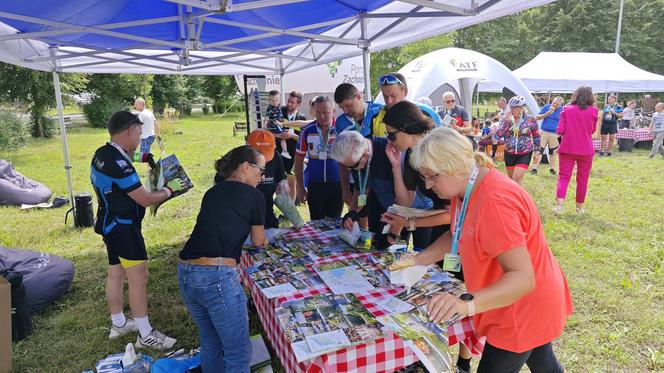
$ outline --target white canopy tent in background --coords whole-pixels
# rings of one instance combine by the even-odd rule
[[[398,46],[549,3],[556,0],[204,0],[33,0],[33,1],[0,1],[0,61],[38,70],[53,72],[68,187],[73,207],[73,191],[58,72],[100,73],[233,75],[242,74],[285,74],[312,66],[359,55],[363,56],[365,95],[369,98],[369,52]]]
[[[342,83],[349,83],[354,84],[361,92],[364,88],[364,79],[363,62],[361,56],[358,56],[318,65],[282,75],[266,75],[266,86],[263,91],[278,90],[282,93],[282,103],[284,105],[290,91],[300,91],[304,96],[303,102],[307,102],[312,97],[319,95],[325,95],[332,96],[337,86]],[[243,75],[235,75],[235,80],[241,93],[244,94],[244,80]],[[247,86],[250,92],[252,88],[258,88],[254,79],[248,79]],[[303,112],[308,115],[306,108],[302,108]]]
[[[398,71],[406,78],[408,89],[408,94],[407,98],[411,101],[416,101],[422,97],[430,97],[434,106],[443,106],[442,94],[451,87],[456,93],[461,105],[465,107],[469,113],[472,113],[472,98],[473,92],[478,83],[482,81],[490,80],[508,88],[516,94],[525,96],[530,112],[539,113],[539,107],[527,88],[508,68],[498,61],[490,57],[475,51],[457,48],[446,48],[431,52],[412,61]],[[378,94],[377,101],[383,102],[382,94]]]
[[[521,79],[531,92],[573,93],[581,84],[591,86],[594,92],[604,93],[609,92],[664,92],[664,76],[655,74],[641,69],[624,60],[619,54],[613,53],[552,52],[541,52],[533,59],[518,69],[514,70],[514,74]],[[491,92],[498,92],[502,90],[502,86],[494,82],[480,84],[480,91]]]

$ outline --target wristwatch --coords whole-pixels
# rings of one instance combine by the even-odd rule
[[[416,230],[416,225],[415,218],[410,218],[408,219],[409,225],[408,231],[412,231],[411,232]]]
[[[460,299],[466,303],[468,307],[468,315],[466,316],[473,316],[475,313],[475,307],[474,298],[473,294],[469,293],[464,293],[460,295]]]

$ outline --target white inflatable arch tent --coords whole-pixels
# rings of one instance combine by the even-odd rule
[[[416,101],[422,97],[428,97],[432,100],[433,106],[442,106],[442,93],[448,90],[456,91],[459,103],[466,108],[468,112],[472,113],[472,102],[473,92],[478,83],[482,81],[491,81],[506,87],[517,95],[525,96],[529,112],[538,113],[540,109],[536,102],[523,82],[512,73],[505,65],[490,57],[475,51],[457,48],[444,48],[424,55],[412,61],[398,71],[407,79],[408,91],[407,100]],[[384,101],[380,93],[376,99],[379,103]]]

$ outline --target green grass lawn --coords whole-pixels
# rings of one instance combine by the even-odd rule
[[[525,185],[539,205],[548,240],[567,276],[575,304],[575,313],[569,320],[564,335],[556,344],[557,353],[570,372],[643,371],[664,371],[664,220],[663,159],[648,160],[643,149],[631,153],[617,153],[614,157],[596,159],[590,183],[586,214],[581,216],[573,214],[573,191],[567,205],[567,212],[557,219],[552,213],[556,179],[547,173],[546,165],[540,166],[540,176],[526,176]],[[114,341],[107,340],[109,322],[104,295],[107,260],[102,240],[90,229],[79,230],[63,224],[65,209],[20,212],[17,208],[0,208],[0,245],[43,251],[66,257],[76,264],[76,275],[71,291],[60,301],[34,317],[35,332],[25,340],[13,345],[15,372],[77,372],[92,368],[95,361],[109,354],[121,351],[126,343],[134,341],[135,335]],[[168,150],[179,156],[195,186],[194,190],[163,205],[156,217],[145,217],[143,230],[150,258],[149,306],[151,323],[160,330],[179,339],[178,346],[191,348],[198,346],[196,328],[182,303],[177,289],[176,256],[193,227],[203,193],[212,185],[214,160],[231,148],[242,143],[242,137],[232,137],[231,122],[239,117],[228,116],[219,121],[212,115],[183,119],[176,127],[182,134],[164,136]],[[60,139],[32,140],[29,145],[11,153],[0,153],[0,158],[10,160],[25,175],[46,183],[59,195],[67,194]],[[89,163],[94,150],[108,140],[106,130],[85,128],[70,134],[70,151],[75,192],[92,192],[89,180]],[[252,332],[261,330],[256,317],[251,317]],[[138,165],[143,176],[147,166]]]

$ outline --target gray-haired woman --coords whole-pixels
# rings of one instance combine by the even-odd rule
[[[336,160],[340,166],[349,169],[355,181],[351,205],[349,211],[344,217],[344,228],[351,230],[354,222],[363,217],[368,217],[368,229],[375,234],[374,245],[379,249],[387,246],[387,238],[381,234],[384,225],[381,221],[381,215],[394,203],[395,199],[392,168],[385,150],[387,143],[387,139],[381,137],[365,138],[357,131],[344,131],[337,135],[331,154],[332,159]]]

